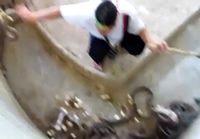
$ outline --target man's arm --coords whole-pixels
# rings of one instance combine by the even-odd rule
[[[19,5],[15,6],[15,9],[17,14],[23,21],[31,23],[35,23],[39,20],[49,19],[53,19],[56,18],[61,17],[61,15],[60,10],[58,6],[54,6],[44,9],[33,12],[28,9],[25,5]]]
[[[139,32],[139,35],[143,40],[149,49],[154,52],[165,52],[168,48],[168,44],[163,40],[159,42],[156,41],[152,39],[150,35],[146,29],[145,28],[143,29]]]

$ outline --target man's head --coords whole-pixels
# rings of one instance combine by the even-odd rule
[[[104,34],[108,33],[112,28],[115,24],[116,18],[117,18],[117,14],[118,12],[116,7],[111,1],[107,0],[106,0],[102,2],[97,8],[95,12],[96,21],[96,25],[99,31]]]

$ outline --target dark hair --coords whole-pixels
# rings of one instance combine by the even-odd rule
[[[107,26],[111,26],[115,24],[115,21],[117,17],[117,9],[115,5],[110,1],[108,0],[104,0],[97,8],[95,12],[96,19],[102,24]]]

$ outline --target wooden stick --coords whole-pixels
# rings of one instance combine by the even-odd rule
[[[169,51],[175,53],[183,54],[184,55],[188,55],[200,57],[200,53],[197,52],[184,50],[176,48],[169,47],[168,50]]]

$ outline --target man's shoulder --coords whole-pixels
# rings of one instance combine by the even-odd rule
[[[137,13],[136,12],[135,7],[133,6],[134,5],[129,2],[125,0],[111,0],[116,3],[117,9],[118,7],[119,12],[125,13],[129,15]]]

